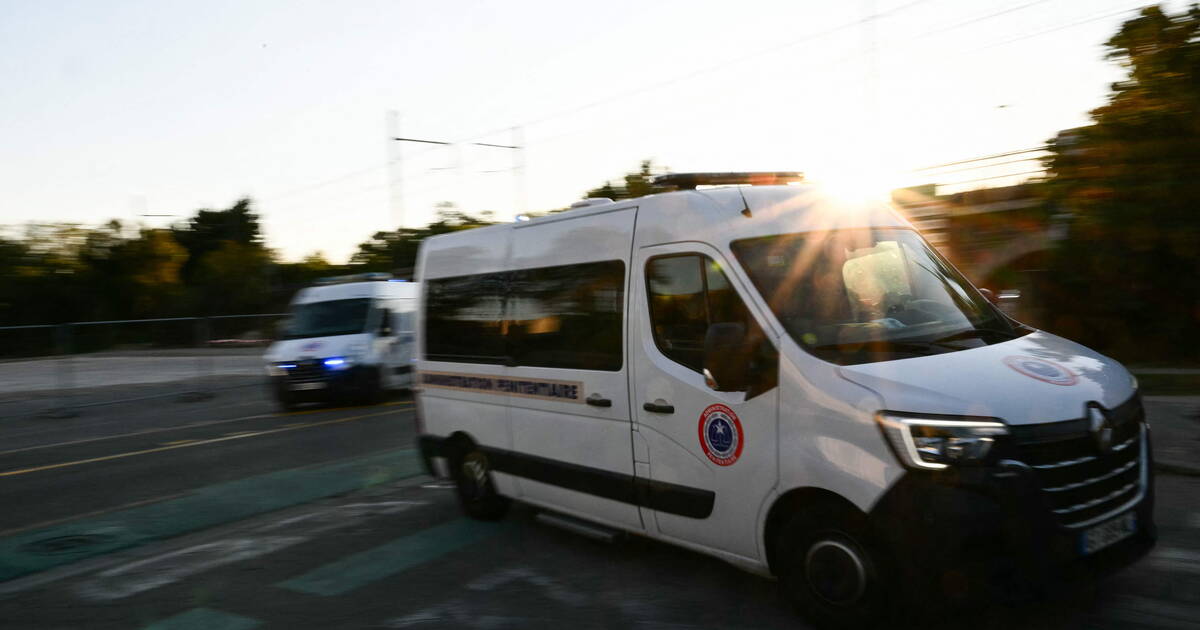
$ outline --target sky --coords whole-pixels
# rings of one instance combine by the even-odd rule
[[[1084,125],[1122,72],[1104,57],[1103,42],[1146,1],[1077,0],[623,1],[604,2],[307,0],[106,1],[0,0],[0,225],[58,221],[97,224],[116,218],[131,225],[166,226],[204,208],[225,208],[244,195],[253,199],[269,245],[290,261],[318,251],[340,263],[376,231],[429,223],[440,201],[507,220],[521,212],[562,208],[648,159],[676,171],[801,170],[822,181],[877,187],[923,183],[926,166],[1039,146],[1061,129]],[[399,136],[454,143],[443,145],[390,142],[393,129]],[[520,151],[472,144],[521,145]]]

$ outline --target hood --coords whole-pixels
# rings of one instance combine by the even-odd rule
[[[878,393],[888,410],[917,413],[995,417],[1014,425],[1044,423],[1084,417],[1087,402],[1095,401],[1109,409],[1127,400],[1135,391],[1131,375],[1121,364],[1074,342],[1039,331],[1010,341],[972,349],[916,358],[838,367],[842,377]]]
[[[358,333],[354,334],[320,337],[289,339],[277,341],[270,345],[264,354],[264,361],[269,363],[331,357],[361,355],[367,351],[370,333]]]

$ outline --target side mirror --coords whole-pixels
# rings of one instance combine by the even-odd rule
[[[378,331],[379,336],[384,337],[392,336],[393,335],[391,312],[387,309],[380,309],[380,325]]]
[[[979,291],[988,301],[994,305],[998,305],[999,301],[997,297],[994,292],[989,289],[985,288],[978,288]]]
[[[749,372],[752,349],[746,339],[746,327],[740,323],[724,322],[710,325],[706,333],[704,348],[704,373],[707,384],[715,391],[747,391],[749,382]]]

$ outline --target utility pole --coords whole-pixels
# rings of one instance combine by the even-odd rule
[[[515,209],[515,214],[524,214],[528,212],[527,204],[525,150],[523,134],[523,127],[517,126],[512,129],[512,143],[516,148],[513,154],[513,167],[516,202]]]
[[[518,196],[521,197],[520,202],[523,206],[524,186],[520,180],[524,166],[523,147],[520,142],[520,128],[514,128],[514,143],[510,145],[480,142],[459,142],[402,137],[399,133],[389,133],[389,144],[414,143],[450,146],[455,147],[455,162],[454,167],[457,172],[457,181],[460,188],[465,188],[464,171],[463,147],[467,146],[506,149],[515,151],[513,170],[518,182]]]
[[[389,218],[397,230],[402,229],[404,219],[402,153],[400,144],[393,141],[401,134],[400,123],[400,114],[395,110],[389,110],[386,114],[386,147],[387,163],[386,176],[388,181],[389,201]]]

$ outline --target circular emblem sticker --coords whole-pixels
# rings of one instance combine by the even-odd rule
[[[1078,381],[1077,376],[1067,368],[1051,361],[1025,356],[1009,356],[1004,359],[1004,363],[1012,369],[1026,376],[1052,384],[1064,386],[1075,385]]]
[[[742,451],[744,440],[742,427],[736,414],[727,406],[720,404],[714,404],[707,407],[700,416],[698,429],[700,445],[706,456],[717,465],[728,466],[736,462]]]

